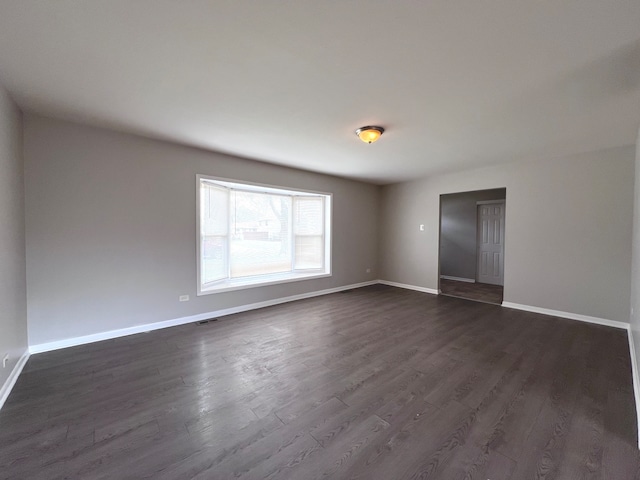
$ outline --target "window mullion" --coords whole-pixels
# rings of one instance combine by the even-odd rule
[[[294,225],[294,220],[295,218],[294,211],[297,207],[297,197],[292,195],[291,198],[291,206],[289,214],[290,233],[289,237],[290,247],[291,269],[292,273],[296,271],[296,254],[295,250],[296,244],[296,225]]]
[[[326,223],[325,210],[326,212],[325,203],[325,199],[321,197],[322,215],[321,246],[321,265],[323,269],[325,265],[325,235]]]
[[[227,231],[226,254],[227,280],[231,279],[231,257],[232,219],[232,198],[231,198],[233,191],[231,188],[227,188],[227,193],[228,197],[227,202],[228,207],[227,224]]]

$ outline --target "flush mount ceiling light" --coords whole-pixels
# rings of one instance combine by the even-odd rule
[[[359,128],[355,131],[356,135],[364,142],[370,144],[378,140],[384,131],[385,131],[383,127],[375,126],[367,126]]]

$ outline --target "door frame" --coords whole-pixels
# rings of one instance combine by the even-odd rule
[[[437,255],[437,293],[442,295],[440,280],[441,282],[441,276],[442,250],[442,222],[443,218],[442,211],[442,197],[451,195],[475,192],[480,192],[488,190],[501,189],[505,189],[504,198],[495,200],[490,200],[476,201],[476,243],[477,241],[477,205],[483,203],[493,203],[500,202],[504,203],[505,221],[505,234],[504,257],[504,271],[506,271],[507,252],[506,243],[506,239],[507,235],[506,230],[506,214],[507,192],[508,188],[505,186],[498,186],[494,187],[482,188],[467,190],[462,190],[438,193],[438,232]],[[477,245],[476,247],[476,271],[477,269]],[[504,278],[503,287],[504,288],[506,284],[506,278]],[[480,300],[470,299],[469,300],[474,301],[483,302]],[[504,301],[504,292],[503,294],[503,303]]]

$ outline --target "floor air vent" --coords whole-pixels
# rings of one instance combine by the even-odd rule
[[[219,319],[217,318],[212,318],[210,319],[202,320],[194,323],[196,323],[196,325],[205,325],[210,323],[215,322]]]

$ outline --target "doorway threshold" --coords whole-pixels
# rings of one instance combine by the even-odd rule
[[[444,293],[440,290],[439,295],[465,300],[486,304],[498,306],[502,306],[502,301],[500,301],[500,303],[493,302],[491,301],[472,298],[456,295],[448,293]]]
[[[500,285],[495,285],[476,282],[474,283],[463,282],[441,278],[440,281],[440,292],[445,295],[493,304],[501,305],[503,298],[504,287]]]

